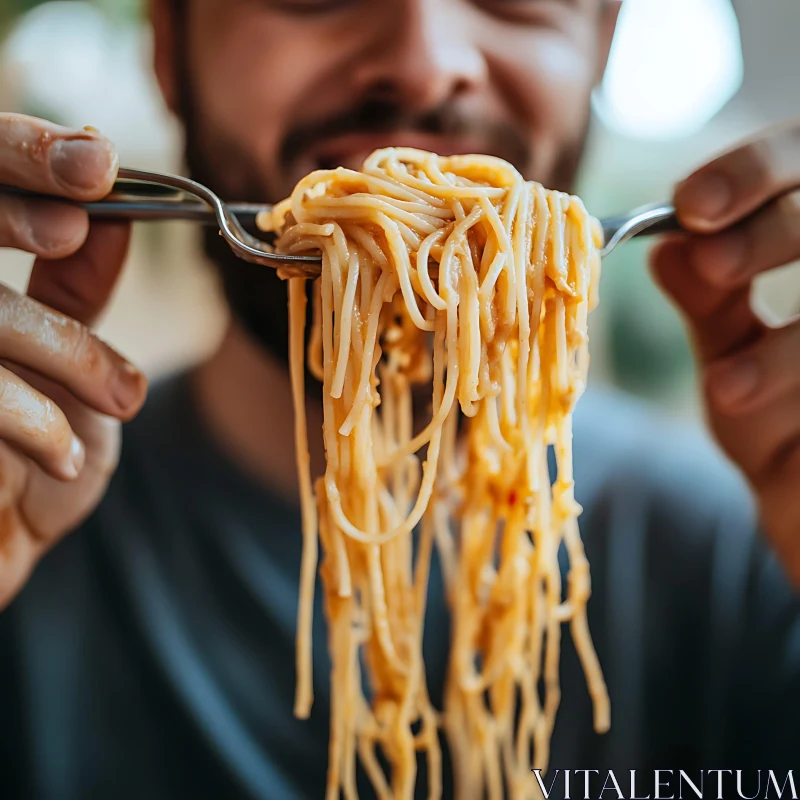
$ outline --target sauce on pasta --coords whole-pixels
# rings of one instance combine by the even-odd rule
[[[311,173],[259,224],[278,233],[277,249],[290,253],[322,251],[322,275],[313,285],[313,327],[305,353],[306,279],[290,277],[291,363],[303,521],[303,554],[298,622],[296,715],[307,717],[312,706],[311,621],[319,542],[332,670],[327,798],[356,798],[356,758],[360,760],[380,798],[412,798],[419,751],[428,759],[429,798],[441,795],[440,729],[444,729],[453,758],[457,798],[539,797],[532,766],[546,770],[551,735],[560,698],[558,667],[562,626],[568,622],[593,700],[596,731],[609,727],[609,699],[587,625],[590,576],[577,524],[580,509],[573,496],[571,411],[584,389],[588,365],[587,314],[596,303],[600,231],[578,198],[525,181],[511,164],[485,155],[442,157],[414,149],[389,148],[373,152],[359,172],[342,168]],[[432,548],[438,548],[453,622],[444,708],[434,709],[428,694],[421,648]],[[326,474],[311,482],[304,402],[305,361],[323,384]],[[570,560],[564,587],[557,552],[564,546]],[[554,450],[558,472],[552,481],[546,456]]]

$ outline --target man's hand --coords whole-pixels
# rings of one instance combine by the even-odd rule
[[[794,584],[800,588],[800,320],[780,329],[769,328],[756,317],[749,304],[753,279],[761,273],[800,258],[800,122],[770,131],[699,169],[676,188],[675,203],[680,221],[692,233],[667,239],[654,250],[652,262],[656,278],[678,305],[688,321],[701,367],[708,420],[721,445],[747,476],[757,495],[764,527]]]
[[[143,401],[147,386],[142,375],[88,330],[104,308],[121,269],[128,244],[129,226],[116,224],[90,225],[86,212],[77,206],[54,200],[37,200],[0,196],[0,246],[21,249],[37,256],[25,297],[0,284],[0,610],[13,598],[42,554],[93,510],[104,492],[118,459],[120,421],[135,415]],[[119,160],[111,143],[95,131],[75,131],[25,116],[0,113],[0,183],[81,201],[97,200],[109,192],[116,175]]]

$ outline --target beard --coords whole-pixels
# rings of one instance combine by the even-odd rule
[[[550,175],[531,176],[532,151],[524,131],[510,123],[483,120],[454,101],[423,113],[411,112],[396,101],[380,97],[364,97],[350,108],[333,117],[289,129],[278,150],[278,165],[283,176],[297,173],[297,162],[312,146],[333,136],[354,132],[386,134],[387,143],[391,142],[392,132],[401,130],[448,136],[471,134],[487,144],[487,151],[506,159],[528,178],[533,177],[552,188],[569,191],[572,186],[589,131],[590,116],[588,101],[584,125],[573,140],[562,147]],[[242,148],[233,137],[204,114],[193,88],[185,47],[178,46],[178,66],[179,114],[185,131],[185,158],[190,177],[208,187],[224,200],[258,203],[277,203],[291,190],[270,185],[256,156]],[[289,320],[287,283],[278,277],[276,270],[247,262],[235,256],[215,227],[205,227],[202,235],[204,252],[219,274],[224,294],[234,320],[267,354],[285,365],[289,362]],[[321,391],[318,382],[306,374],[306,388],[316,395]],[[309,316],[311,282],[307,282]],[[307,341],[311,323],[307,319],[306,335]]]

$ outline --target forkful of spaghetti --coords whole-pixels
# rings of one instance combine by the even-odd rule
[[[311,284],[312,329],[306,337],[307,278],[290,277],[290,354],[303,525],[303,550],[298,617],[296,716],[307,717],[312,707],[311,631],[318,548],[333,668],[327,798],[355,797],[356,760],[360,761],[379,797],[411,798],[414,792],[418,751],[428,760],[428,797],[441,795],[440,728],[448,738],[459,798],[499,797],[536,797],[535,767],[545,769],[560,695],[558,667],[562,624],[568,624],[585,672],[598,732],[610,727],[609,698],[588,629],[589,569],[578,529],[572,467],[572,411],[585,386],[588,367],[588,313],[596,304],[603,231],[577,198],[524,180],[511,164],[489,156],[439,156],[418,150],[389,148],[372,153],[360,171],[341,169],[315,171],[298,184],[291,197],[257,219],[263,229],[276,233],[276,251],[294,255],[321,253],[321,276]],[[452,621],[450,665],[443,709],[432,707],[421,648],[433,548],[439,551]],[[323,476],[310,475],[305,408],[306,365],[323,386],[323,434],[327,463]],[[558,554],[563,547],[570,558],[564,586]],[[547,451],[554,448],[558,470],[551,481]],[[418,387],[430,387],[423,404]]]

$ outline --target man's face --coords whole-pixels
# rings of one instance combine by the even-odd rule
[[[605,0],[183,0],[174,16],[165,4],[179,0],[155,0],[156,66],[164,93],[186,123],[188,162],[193,175],[229,199],[274,202],[288,195],[299,178],[317,168],[343,165],[356,168],[374,148],[395,145],[414,146],[444,154],[469,152],[493,154],[511,161],[527,176],[553,188],[569,189],[586,136],[590,94],[604,66],[616,8]],[[268,289],[253,286],[255,271],[230,261],[217,236],[208,237],[212,254],[221,267],[232,309],[243,317],[277,313],[278,306],[253,300]],[[273,351],[282,349],[284,342],[266,342]],[[278,304],[285,320],[284,292]],[[243,319],[251,330],[260,321]]]

